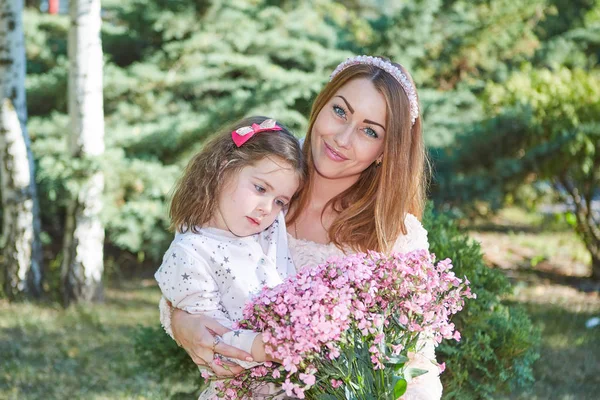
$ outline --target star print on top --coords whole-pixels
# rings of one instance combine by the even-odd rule
[[[175,307],[192,314],[203,314],[213,318],[226,327],[232,328],[234,321],[241,319],[243,307],[253,294],[258,292],[266,285],[272,287],[282,282],[285,277],[295,274],[295,267],[289,255],[284,216],[281,212],[278,217],[270,227],[258,234],[245,237],[238,237],[227,231],[214,228],[200,228],[198,233],[189,232],[176,234],[173,241],[163,257],[163,261],[155,276],[164,297]],[[255,334],[246,332],[243,350],[249,351]],[[170,321],[163,321],[166,332],[172,336]]]

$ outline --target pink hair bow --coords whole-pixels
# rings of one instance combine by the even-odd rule
[[[283,129],[275,123],[277,122],[273,119],[267,119],[259,125],[254,123],[250,126],[241,127],[236,130],[232,131],[232,138],[237,147],[241,146],[253,136],[254,134],[265,131],[279,131]]]

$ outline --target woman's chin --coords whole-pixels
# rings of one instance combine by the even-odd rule
[[[357,180],[361,173],[355,173],[347,169],[342,166],[319,166],[315,164],[315,170],[320,177],[330,180],[349,180],[353,181]]]

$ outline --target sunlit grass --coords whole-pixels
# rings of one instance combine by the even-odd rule
[[[138,324],[156,325],[158,316],[157,304],[159,293],[156,287],[146,287],[139,282],[117,289],[106,290],[107,299],[104,304],[73,307],[66,310],[55,304],[0,303],[0,358],[2,366],[0,374],[0,399],[165,399],[173,388],[163,386],[139,367],[133,348],[133,338]]]
[[[586,328],[585,324],[590,318],[600,316],[600,293],[595,285],[584,277],[590,274],[590,257],[581,241],[567,224],[558,217],[529,213],[517,208],[512,208],[501,211],[493,221],[477,224],[471,234],[481,242],[488,264],[504,269],[513,283],[514,291],[509,300],[522,304],[528,312],[534,324],[542,328],[542,340],[539,359],[534,366],[535,384],[528,392],[511,394],[508,398],[526,400],[559,399],[563,400],[596,399],[600,392],[600,327]],[[581,287],[592,287],[588,292]]]

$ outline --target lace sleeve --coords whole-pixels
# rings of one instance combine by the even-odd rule
[[[172,330],[171,325],[171,316],[173,311],[173,307],[170,304],[165,298],[164,296],[161,296],[159,303],[160,321],[162,326],[167,334],[175,341]]]
[[[439,376],[439,368],[435,358],[434,341],[426,339],[419,341],[418,346],[419,350],[415,353],[409,353],[409,360],[408,364],[409,368],[416,368],[429,371],[422,375],[409,380],[406,393],[400,398],[403,400],[440,400],[442,393],[442,385]]]

